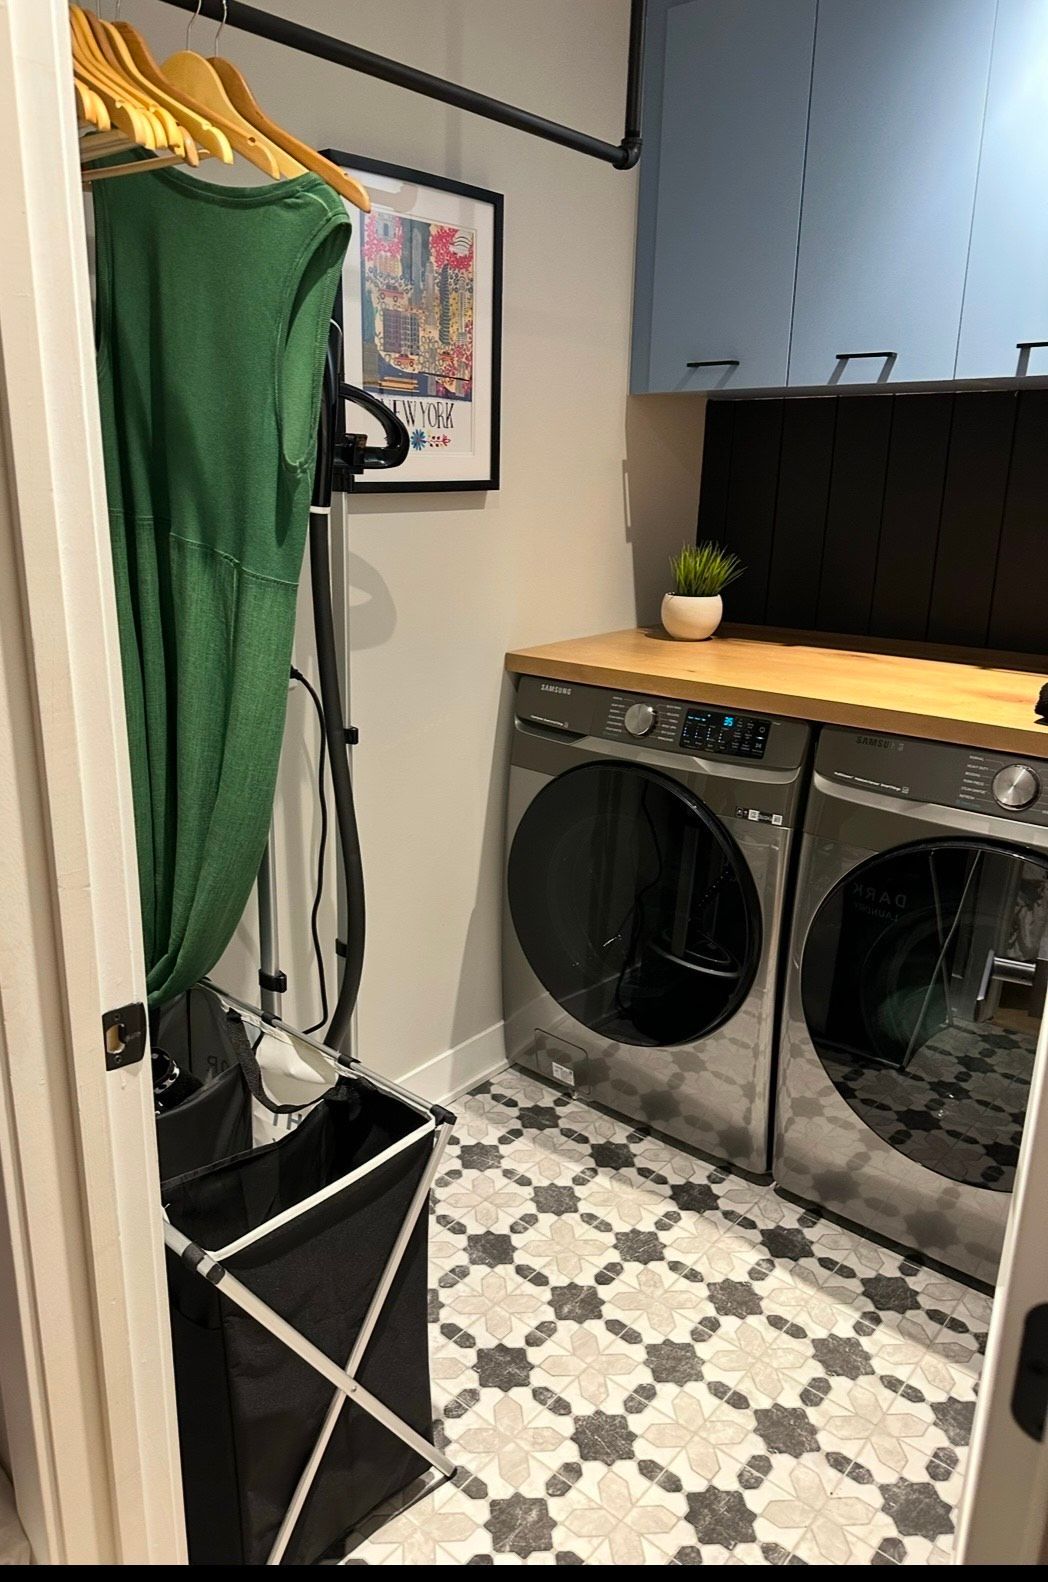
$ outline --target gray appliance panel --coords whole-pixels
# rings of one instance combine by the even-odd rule
[[[684,786],[737,835],[736,825],[741,822],[789,829],[798,823],[804,781],[800,770],[758,770],[753,766],[668,753],[659,749],[590,737],[557,736],[545,728],[519,720],[515,723],[511,763],[514,768],[529,769],[551,778],[571,768],[601,760],[637,763],[662,771]]]
[[[815,772],[828,781],[875,799],[887,797],[913,803],[928,803],[965,812],[1048,828],[1048,759],[1022,758],[1000,752],[826,726],[820,733],[815,760]],[[1041,786],[1033,804],[1017,811],[1000,806],[993,793],[993,781],[998,772],[1016,765],[1031,768]]]
[[[506,863],[518,825],[529,804],[553,778],[583,763],[613,760],[641,763],[673,776],[726,824],[756,886],[762,917],[762,948],[756,977],[745,1002],[725,1026],[697,1042],[659,1048],[615,1042],[578,1023],[539,982],[518,942],[504,885],[503,940],[503,991],[509,1059],[668,1136],[757,1174],[768,1169],[777,976],[792,830],[798,819],[810,731],[796,721],[772,721],[763,762],[719,754],[700,756],[660,737],[625,741],[615,730],[615,700],[638,701],[637,695],[587,687],[552,693],[533,690],[537,678],[522,678],[512,745],[506,828]]]
[[[797,721],[779,719],[757,711],[667,698],[656,695],[525,676],[520,677],[517,688],[516,719],[561,732],[686,756],[729,761],[741,768],[789,769],[798,767],[804,762],[810,739],[809,726]],[[656,718],[648,736],[632,738],[626,726],[626,712],[635,704],[648,705]]]

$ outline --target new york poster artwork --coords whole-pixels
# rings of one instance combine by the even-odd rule
[[[376,203],[360,228],[362,386],[389,406],[406,424],[413,451],[471,455],[475,447],[475,365],[476,233],[471,229],[417,216],[402,216]]]

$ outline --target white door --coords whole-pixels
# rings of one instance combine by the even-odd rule
[[[957,1564],[1037,1565],[1048,1557],[1048,1440],[1045,1436],[1045,1407],[1048,1402],[1048,1257],[1045,1230],[1048,1220],[1048,1017],[1042,1024],[1034,1080],[1030,1094],[1010,1219],[1000,1273],[960,1515]]]
[[[88,274],[65,0],[0,0],[0,654],[0,1335],[0,1406],[19,1515],[38,1564],[182,1563],[185,1556],[148,1057],[121,1070],[106,1071],[102,1012],[145,999],[131,801],[101,457]]]

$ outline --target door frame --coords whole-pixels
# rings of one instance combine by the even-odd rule
[[[184,1563],[186,1558],[156,1165],[150,1058],[112,1073],[105,1068],[101,1013],[145,998],[133,821],[96,391],[89,274],[64,0],[0,0],[0,395],[0,819],[0,1279],[0,1383],[16,1501],[37,1564]]]

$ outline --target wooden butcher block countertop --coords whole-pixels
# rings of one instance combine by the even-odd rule
[[[859,651],[830,645],[802,634],[751,635],[721,634],[706,642],[677,642],[656,629],[630,629],[509,652],[506,667],[514,672],[798,718],[999,750],[1020,756],[1048,758],[1048,726],[1037,721],[1033,708],[1048,673],[994,667],[999,655],[961,661],[885,651]]]

